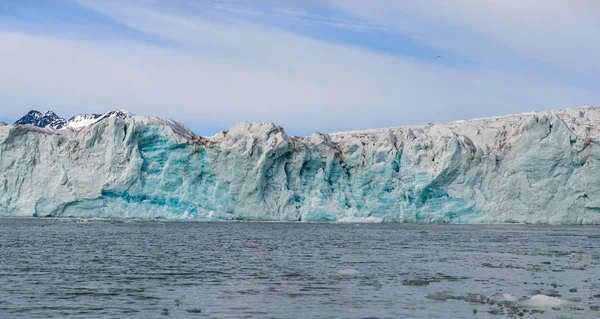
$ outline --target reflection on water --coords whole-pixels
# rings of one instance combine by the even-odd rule
[[[62,318],[119,317],[262,318],[488,318],[600,318],[600,227],[559,227],[510,225],[488,226],[356,224],[152,222],[92,220],[84,224],[67,220],[36,219],[0,219],[0,317]]]

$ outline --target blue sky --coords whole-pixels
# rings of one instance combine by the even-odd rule
[[[0,9],[0,119],[12,122],[30,109],[53,110],[65,118],[78,113],[126,109],[136,114],[169,117],[183,122],[199,134],[210,135],[239,121],[274,122],[281,125],[291,134],[306,135],[315,131],[326,132],[440,122],[513,113],[600,104],[600,24],[596,21],[600,13],[600,2],[581,0],[568,1],[550,0],[508,1],[491,0],[423,1],[361,0],[197,1],[175,0],[1,0]]]

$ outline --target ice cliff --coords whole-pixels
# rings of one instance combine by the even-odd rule
[[[295,137],[288,136],[281,127],[271,124],[240,123],[212,137],[198,137],[181,124],[169,120],[136,116],[123,118],[116,116],[74,130],[69,128],[58,130],[27,125],[10,125],[0,122],[0,215],[13,216],[160,217],[170,219],[233,220],[350,221],[481,223],[520,222],[560,224],[600,224],[600,107],[577,108],[429,125]]]

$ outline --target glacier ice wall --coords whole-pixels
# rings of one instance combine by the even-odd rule
[[[182,125],[170,120],[135,116],[127,119],[112,118],[77,131],[56,131],[28,126],[0,124],[0,215],[11,216],[161,217],[171,219],[329,221],[366,219],[390,222],[428,222],[473,223],[521,222],[560,224],[600,224],[600,169],[599,162],[600,108],[578,108],[430,125],[294,137],[287,136],[282,128],[272,124],[239,123],[229,130],[208,138],[195,135]]]

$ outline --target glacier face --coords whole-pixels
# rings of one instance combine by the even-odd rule
[[[287,136],[282,128],[270,123],[255,124],[241,123],[212,137],[198,137],[180,123],[164,119],[135,116],[126,118],[114,117],[74,130],[54,130],[29,126],[0,124],[0,216],[120,217],[220,220],[357,221],[479,223],[525,222],[557,224],[600,224],[600,178],[598,138],[600,134],[600,107],[577,108],[430,125],[294,137]]]

